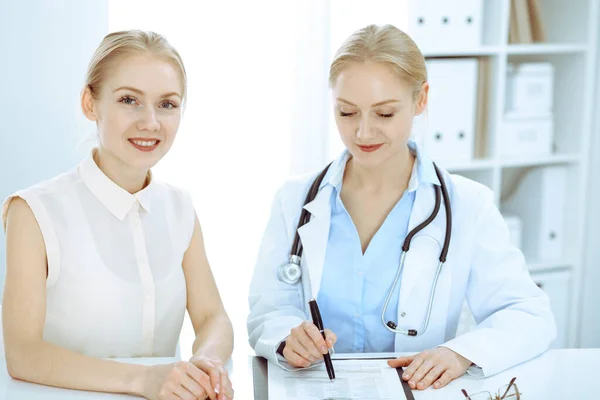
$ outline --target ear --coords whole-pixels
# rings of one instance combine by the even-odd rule
[[[429,84],[428,82],[424,82],[417,96],[416,101],[415,111],[415,115],[419,115],[426,109],[428,102],[428,98]]]
[[[92,94],[91,90],[88,85],[88,87],[84,88],[81,94],[81,106],[83,113],[88,120],[93,121],[97,121],[98,117],[96,107],[96,102]]]

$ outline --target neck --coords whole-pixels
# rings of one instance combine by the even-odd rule
[[[120,160],[108,152],[100,148],[93,152],[93,158],[97,165],[104,174],[115,183],[132,194],[138,192],[147,186],[148,170],[142,170],[133,168]]]
[[[378,192],[385,191],[390,189],[395,190],[407,187],[411,176],[415,159],[407,145],[403,150],[385,161],[381,164],[374,166],[367,166],[356,163],[353,157],[348,161],[344,176],[344,181],[352,184],[352,186],[359,187],[368,192]]]

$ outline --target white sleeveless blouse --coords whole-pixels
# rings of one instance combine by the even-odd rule
[[[123,357],[174,356],[186,308],[186,288],[182,265],[182,260],[191,240],[195,222],[195,213],[190,196],[186,192],[166,184],[151,180],[147,187],[133,195],[110,180],[98,167],[91,155],[76,168],[55,178],[14,194],[5,201],[2,208],[3,225],[6,229],[6,217],[11,200],[17,196],[23,198],[31,208],[40,227],[46,247],[48,267],[44,340],[59,346],[98,358]]]

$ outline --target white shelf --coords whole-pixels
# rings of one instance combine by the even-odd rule
[[[499,54],[502,52],[502,48],[499,46],[481,46],[483,47],[468,49],[445,50],[433,51],[429,51],[425,50],[423,53],[426,58],[458,57],[467,57],[490,56]]]
[[[490,169],[494,168],[495,164],[494,160],[488,159],[477,159],[470,161],[466,161],[463,163],[451,163],[445,164],[441,163],[442,166],[449,171],[452,172],[460,171],[461,172],[470,171],[474,171]]]
[[[526,158],[504,159],[497,160],[493,159],[477,159],[470,161],[466,161],[462,163],[441,163],[439,164],[449,171],[454,172],[458,171],[461,172],[471,171],[490,170],[497,168],[505,168],[526,167],[550,165],[565,164],[575,164],[581,162],[582,156],[578,154],[551,154],[553,155],[533,156]]]
[[[516,44],[507,46],[506,50],[509,55],[533,55],[556,54],[582,53],[588,50],[588,46],[585,44],[552,44],[544,43],[542,44]]]
[[[545,165],[568,164],[581,162],[582,156],[578,154],[551,154],[553,155],[539,156],[532,156],[526,159],[521,158],[517,159],[504,159],[499,162],[499,166],[504,168],[517,167],[525,167]]]
[[[547,262],[535,262],[527,263],[527,266],[530,273],[548,272],[561,270],[567,270],[572,269],[573,263],[566,261],[555,261],[553,262],[549,261]]]
[[[448,50],[432,50],[430,51],[424,50],[423,53],[426,58],[468,57],[492,56],[505,54],[512,55],[542,55],[565,54],[582,53],[588,51],[589,47],[587,44],[581,44],[577,43],[573,44],[547,43],[536,43],[532,44],[512,44],[504,46],[484,46],[477,48],[471,48]]]

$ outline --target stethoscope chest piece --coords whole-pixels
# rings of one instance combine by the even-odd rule
[[[295,255],[290,255],[289,263],[281,265],[278,270],[278,276],[279,280],[288,284],[293,284],[297,283],[300,279],[302,274],[301,269],[300,262],[301,260],[299,256]]]

